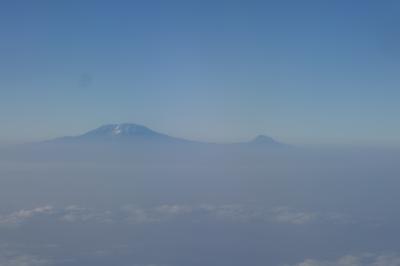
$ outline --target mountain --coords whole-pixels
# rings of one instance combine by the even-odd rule
[[[80,135],[76,136],[71,136],[59,138],[47,142],[50,143],[66,144],[71,143],[86,144],[105,144],[120,143],[125,145],[134,144],[186,144],[212,146],[235,146],[264,147],[275,148],[288,146],[287,145],[279,142],[268,136],[260,135],[252,140],[247,142],[224,144],[210,143],[194,141],[174,137],[154,131],[142,125],[127,123],[121,124],[110,124],[104,125]]]
[[[110,124],[101,126],[93,130],[87,132],[81,135],[64,137],[55,139],[49,142],[62,143],[118,143],[139,142],[189,142],[189,141],[172,137],[165,134],[159,133],[152,130],[144,126],[135,124],[124,123],[122,124]]]
[[[130,123],[124,123],[120,124],[110,124],[104,125],[80,135],[63,137],[48,141],[54,143],[118,143],[120,142],[126,144],[129,142],[145,142],[184,143],[214,145],[218,145],[220,144],[194,141],[174,137],[161,133],[157,132],[142,125]],[[240,144],[240,145],[263,146],[269,146],[273,147],[286,146],[286,144],[281,143],[268,136],[260,135],[250,141],[238,143],[224,144],[225,145],[235,145]]]
[[[104,125],[79,135],[58,138],[48,141],[17,145],[2,149],[0,155],[0,159],[31,161],[72,161],[115,162],[143,162],[147,163],[152,162],[186,162],[191,163],[197,161],[216,162],[221,158],[243,158],[243,156],[255,156],[254,159],[259,158],[270,152],[281,151],[285,152],[291,150],[289,145],[279,142],[265,135],[261,135],[247,142],[229,143],[210,143],[183,139],[160,133],[141,125],[126,123],[121,124],[112,124]]]

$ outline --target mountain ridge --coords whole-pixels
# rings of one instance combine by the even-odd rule
[[[287,144],[282,143],[266,135],[259,135],[249,141],[230,143],[212,143],[185,139],[172,136],[155,131],[143,125],[132,123],[114,123],[112,124],[105,124],[79,135],[62,137],[47,141],[47,143],[61,143],[65,144],[70,143],[125,143],[123,144],[143,142],[158,143],[176,143],[185,144],[221,145],[242,145],[259,146],[280,147],[287,146]]]

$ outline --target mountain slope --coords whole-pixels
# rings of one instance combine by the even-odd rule
[[[162,142],[167,143],[186,142],[190,142],[190,141],[169,136],[168,135],[156,132],[144,126],[135,124],[124,123],[122,124],[110,124],[101,126],[93,130],[87,132],[81,135],[64,137],[55,139],[49,142],[56,143],[124,143],[126,144],[132,142],[138,143],[139,142]]]
[[[144,126],[130,123],[124,123],[122,124],[110,124],[104,125],[80,135],[58,138],[47,142],[47,143],[68,144],[74,143],[81,144],[116,144],[120,143],[125,145],[154,144],[194,144],[198,146],[219,146],[223,147],[232,146],[242,146],[266,148],[274,148],[285,147],[289,145],[279,142],[268,136],[260,135],[252,140],[247,142],[224,144],[200,142],[178,138],[154,131]]]

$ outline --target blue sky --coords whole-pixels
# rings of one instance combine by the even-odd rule
[[[233,141],[248,139],[259,134],[267,134],[282,140],[297,143],[375,143],[400,144],[400,88],[400,16],[400,3],[396,1],[339,0],[335,1],[107,1],[41,1],[3,1],[0,10],[0,139],[4,141],[37,140],[63,135],[77,134],[105,123],[126,122],[139,123],[169,134],[198,140]]]

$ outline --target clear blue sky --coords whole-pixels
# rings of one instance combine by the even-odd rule
[[[201,140],[226,141],[243,140],[262,133],[293,143],[347,143],[355,141],[400,144],[400,1],[369,0],[261,1],[95,1],[12,0],[0,2],[0,139],[4,141],[47,139],[55,136],[77,134],[105,123],[124,122],[135,122],[172,135]]]

